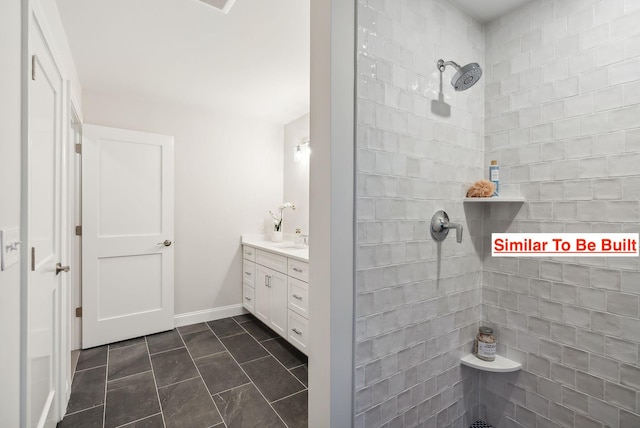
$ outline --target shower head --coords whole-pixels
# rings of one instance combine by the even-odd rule
[[[457,71],[453,78],[451,83],[456,91],[462,91],[466,90],[478,82],[482,75],[482,69],[478,63],[471,63],[461,67],[457,63],[450,61],[445,62],[444,60],[440,59],[437,64],[439,71],[443,73],[447,65],[453,66]]]

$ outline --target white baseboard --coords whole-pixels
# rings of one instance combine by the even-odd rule
[[[222,307],[209,309],[187,313],[174,315],[174,323],[175,327],[179,327],[198,323],[216,320],[224,318],[246,314],[248,311],[243,308],[242,304],[236,304]]]

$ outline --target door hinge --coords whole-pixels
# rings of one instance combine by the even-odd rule
[[[82,153],[82,148],[81,144],[77,143],[76,145],[75,143],[75,153],[80,154]]]
[[[82,317],[82,307],[79,307],[75,308],[75,316],[79,318]]]
[[[82,226],[80,225],[76,226],[75,227],[75,235],[78,236],[82,236]]]
[[[36,80],[36,56],[35,54],[33,55],[32,56],[31,64],[32,68],[31,72],[32,70],[31,76],[32,80]]]

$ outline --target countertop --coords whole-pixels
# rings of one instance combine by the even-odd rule
[[[287,257],[306,262],[309,262],[309,247],[296,245],[293,241],[286,240],[281,242],[273,242],[269,240],[264,236],[260,235],[243,235],[241,240],[242,244],[281,255]]]

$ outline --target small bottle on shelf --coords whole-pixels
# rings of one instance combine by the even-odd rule
[[[496,160],[492,160],[491,163],[489,170],[489,179],[495,186],[495,190],[492,196],[495,197],[499,196],[499,168],[498,161]]]

